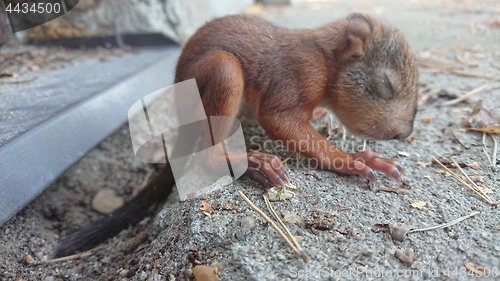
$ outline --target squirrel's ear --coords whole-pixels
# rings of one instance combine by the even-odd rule
[[[349,60],[356,59],[362,56],[367,42],[369,38],[372,33],[373,28],[372,23],[373,19],[367,15],[354,13],[356,14],[350,14],[347,18],[347,23],[345,32],[346,44],[345,48],[343,50],[339,50],[342,52],[341,57],[345,60]]]

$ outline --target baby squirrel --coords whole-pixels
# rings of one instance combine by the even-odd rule
[[[187,42],[177,64],[175,82],[195,78],[201,95],[204,108],[207,116],[232,116],[240,118],[256,119],[271,138],[289,144],[288,150],[300,153],[316,161],[318,167],[346,174],[357,174],[372,181],[375,181],[374,169],[399,182],[403,171],[395,161],[382,158],[375,152],[346,153],[336,148],[315,130],[309,122],[316,107],[321,106],[331,109],[349,131],[363,137],[381,140],[388,139],[404,139],[411,133],[417,108],[417,82],[418,76],[414,58],[409,46],[400,31],[365,14],[352,14],[347,17],[312,30],[289,30],[277,27],[265,20],[250,16],[238,15],[216,19],[204,25]],[[108,216],[70,235],[61,243],[56,251],[56,256],[62,256],[90,248],[117,234],[121,229],[139,221],[170,194],[175,183],[169,163],[156,176],[134,199]],[[248,156],[247,175],[256,180],[262,187],[285,186],[290,180],[281,162],[276,156],[260,152],[250,152]]]

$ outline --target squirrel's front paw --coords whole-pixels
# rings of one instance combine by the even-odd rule
[[[260,152],[253,152],[248,154],[248,167],[246,173],[247,177],[248,176],[259,183],[262,187],[267,188],[271,188],[277,186],[281,187],[285,187],[285,185],[290,183],[290,180],[284,166],[278,157],[274,155]]]
[[[379,171],[383,173],[388,177],[400,182],[403,170],[397,162],[393,160],[381,158],[379,153],[368,151],[356,153],[345,159],[336,159],[335,170],[341,173],[350,174],[357,174],[373,182],[376,180],[374,171]]]
[[[401,177],[404,173],[402,167],[394,160],[382,158],[381,159],[380,154],[373,152],[369,151],[366,151],[353,154],[355,161],[363,163],[363,165],[370,168],[370,171],[368,172],[368,176],[364,176],[370,180],[374,180],[373,170],[379,171],[385,174],[386,176],[395,180],[398,182],[401,182]],[[361,170],[366,173],[366,168]]]

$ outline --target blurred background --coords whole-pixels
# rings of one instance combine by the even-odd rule
[[[183,42],[208,20],[230,14],[243,13],[258,15],[278,24],[290,28],[309,28],[323,24],[343,16],[351,12],[365,12],[386,20],[403,30],[414,48],[420,49],[429,43],[440,45],[454,45],[461,46],[474,42],[488,49],[492,49],[500,44],[498,33],[492,36],[491,31],[500,29],[500,2],[496,0],[410,0],[406,1],[392,0],[369,1],[365,0],[210,0],[147,0],[143,1],[131,0],[122,1],[102,0],[83,0],[78,3],[75,8],[59,18],[37,27],[12,35],[5,11],[0,11],[0,43],[51,40],[64,38],[137,33],[162,33],[178,42]],[[0,4],[0,9],[5,9]]]

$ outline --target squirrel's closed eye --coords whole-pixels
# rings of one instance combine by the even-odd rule
[[[395,96],[396,92],[395,94],[395,90],[393,86],[393,85],[390,80],[386,73],[384,73],[384,83],[387,88],[388,89],[391,96],[391,98]]]

